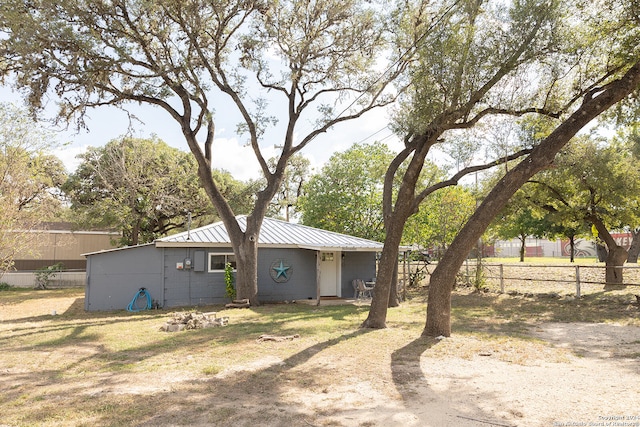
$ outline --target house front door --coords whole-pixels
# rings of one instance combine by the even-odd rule
[[[330,251],[325,252],[320,252],[320,296],[340,296],[340,288],[338,285],[340,281],[340,265],[341,253],[337,251]]]

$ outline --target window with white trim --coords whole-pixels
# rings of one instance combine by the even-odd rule
[[[226,263],[230,263],[234,271],[236,270],[236,264],[235,255],[232,253],[209,253],[208,272],[224,272]]]

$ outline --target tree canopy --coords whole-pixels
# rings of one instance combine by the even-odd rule
[[[596,228],[599,239],[606,244],[608,250],[607,265],[614,266],[622,265],[627,258],[627,252],[617,244],[610,234],[610,230],[635,229],[639,223],[640,199],[640,169],[629,144],[618,139],[611,141],[599,140],[592,137],[584,136],[577,138],[561,152],[557,156],[552,167],[537,174],[528,185],[534,187],[533,196],[535,203],[547,212],[549,219],[559,221],[560,225],[569,221],[580,224],[587,229]],[[610,269],[607,281],[622,280],[621,274],[613,278],[614,269]]]
[[[119,228],[122,232],[121,245],[133,245],[150,242],[186,225],[188,214],[195,218],[212,214],[213,209],[198,181],[197,166],[191,154],[171,147],[157,138],[147,139],[124,137],[109,142],[101,147],[90,147],[87,152],[78,156],[83,160],[62,188],[70,199],[72,209],[77,215],[77,222],[87,225]]]
[[[381,204],[383,176],[387,166],[394,156],[386,145],[377,143],[372,144],[355,144],[344,152],[335,153],[318,173],[312,176],[305,188],[306,194],[302,201],[302,222],[306,225],[378,241],[384,240],[384,231]]]
[[[257,305],[257,238],[270,202],[280,188],[290,158],[334,125],[357,118],[368,111],[392,102],[398,91],[388,89],[407,64],[397,60],[397,49],[387,43],[385,8],[365,0],[291,0],[276,2],[236,0],[208,1],[89,0],[84,2],[35,0],[26,4],[19,0],[3,1],[0,17],[0,49],[3,59],[0,63],[0,76],[13,78],[16,86],[24,91],[31,107],[39,109],[45,96],[55,95],[60,107],[58,118],[84,126],[83,117],[88,109],[108,105],[125,108],[132,102],[156,106],[176,122],[197,162],[200,181],[228,231],[238,264],[237,290],[239,298],[248,298]],[[211,160],[219,151],[215,143],[215,126],[218,110],[233,110],[241,120],[237,131],[245,137],[261,168],[265,185],[257,190],[245,230],[241,229],[235,218],[236,214],[216,184],[211,171]],[[281,149],[275,168],[270,168],[263,149],[275,142]],[[383,53],[392,56],[387,66]],[[284,113],[275,118],[276,109]]]
[[[0,104],[0,275],[12,267],[14,254],[18,252],[28,252],[37,234],[32,232],[43,221],[51,220],[61,205],[58,188],[66,178],[66,173],[61,161],[47,151],[50,147],[51,135],[34,122],[24,110],[9,104]]]
[[[597,6],[551,1],[528,0],[510,3],[461,1],[425,5],[421,3],[406,12],[403,22],[408,40],[418,40],[418,59],[410,69],[411,86],[398,110],[396,127],[406,144],[387,169],[383,201],[386,233],[385,246],[380,260],[375,294],[369,314],[362,327],[385,327],[387,305],[392,303],[390,289],[399,244],[405,223],[427,196],[443,187],[457,184],[462,176],[519,158],[524,159],[505,174],[488,194],[456,236],[431,276],[424,335],[450,335],[451,292],[457,271],[471,249],[509,199],[531,176],[551,163],[556,153],[592,120],[637,90],[640,65],[636,64],[638,40],[637,14],[611,1]],[[545,117],[550,123],[551,132],[536,141],[534,147],[522,146],[509,154],[465,167],[440,183],[425,188],[416,184],[423,164],[432,148],[447,143],[452,133],[466,131],[495,116],[516,119],[531,115]],[[401,173],[403,182],[398,190],[393,188],[400,165],[406,161],[409,167]]]
[[[444,188],[428,196],[420,206],[419,211],[408,219],[404,232],[403,243],[407,245],[417,244],[423,248],[432,249],[437,259],[442,256],[459,230],[472,214],[476,204],[476,197],[469,189],[462,186]]]

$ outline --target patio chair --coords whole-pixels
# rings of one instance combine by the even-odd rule
[[[356,299],[358,299],[359,295],[358,280],[361,280],[359,279],[353,279],[352,281],[352,285],[354,290],[354,294],[353,298]]]
[[[358,288],[358,297],[356,298],[367,298],[371,299],[372,297],[372,292],[374,288],[373,286],[369,287],[370,286],[366,286],[365,282],[361,279],[356,279]]]

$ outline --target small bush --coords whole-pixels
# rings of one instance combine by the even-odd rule
[[[56,263],[56,264],[46,267],[41,268],[35,272],[36,279],[35,288],[38,289],[47,289],[50,281],[54,278],[56,274],[64,269],[63,263]]]
[[[234,285],[235,279],[233,273],[233,269],[231,263],[225,263],[224,277],[226,288],[226,295],[233,301],[236,297],[236,290]]]
[[[7,291],[12,289],[13,288],[12,286],[5,282],[0,282],[0,291]]]

